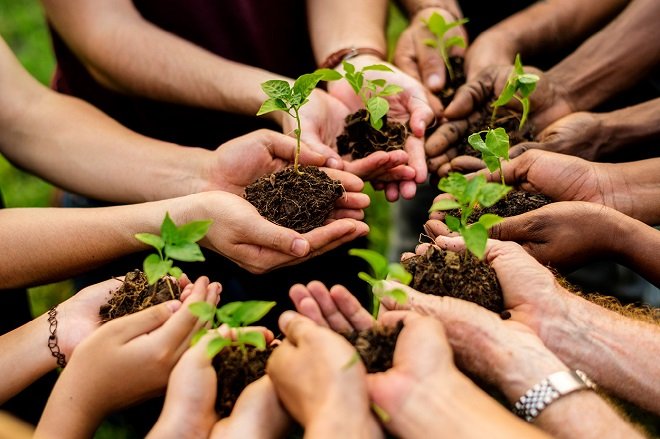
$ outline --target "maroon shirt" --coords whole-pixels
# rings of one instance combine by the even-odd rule
[[[293,78],[311,71],[315,68],[307,27],[305,2],[300,0],[134,0],[134,4],[145,19],[164,29],[198,45],[226,59],[258,67]],[[260,118],[226,113],[119,94],[106,89],[95,81],[55,31],[51,29],[58,64],[54,80],[54,89],[84,99],[133,130],[151,137],[184,145],[214,148],[223,142],[256,129],[267,127],[277,128],[269,122]]]

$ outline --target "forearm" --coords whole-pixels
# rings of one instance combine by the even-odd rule
[[[3,383],[0,387],[0,405],[18,393],[40,377],[56,367],[56,359],[52,356],[48,347],[49,327],[46,315],[43,315],[0,337],[0,350],[3,354],[0,358],[0,374]]]
[[[660,330],[657,325],[634,320],[625,317],[563,291],[566,304],[564,317],[541,320],[541,337],[550,350],[571,368],[583,370],[601,387],[613,395],[632,402],[655,413],[660,413],[660,389],[657,385],[660,380],[660,366],[654,353],[660,352]]]
[[[657,252],[660,247],[660,231],[628,216],[621,215],[622,218],[614,225],[615,246],[616,259],[621,263],[644,277],[655,285],[660,287],[660,260],[657,256]]]
[[[343,0],[336,1],[316,0],[308,0],[308,17],[312,46],[317,64],[324,62],[330,55],[339,50],[352,47],[369,47],[386,54],[385,27],[387,8],[387,2],[383,0],[363,0],[359,1]]]
[[[602,129],[607,139],[603,146],[601,154],[606,154],[620,149],[624,146],[642,143],[653,140],[660,139],[660,97],[637,105],[625,108],[608,113],[599,114],[597,115],[602,121]]]
[[[62,2],[58,0],[44,0],[48,17],[70,47],[76,52],[91,74],[104,86],[123,93],[139,95],[158,100],[254,116],[266,97],[258,85],[268,79],[287,79],[278,75],[256,68],[227,60],[162,29],[143,19],[130,1]],[[278,114],[272,114],[273,120],[279,121]]]
[[[524,57],[537,53],[541,51],[545,52],[564,48],[590,34],[624,7],[628,0],[581,1],[577,2],[570,0],[548,0],[538,2],[502,21],[489,29],[483,34],[483,38],[488,38],[491,33],[501,34],[510,44],[512,62],[516,53],[520,53]]]
[[[400,0],[399,2],[405,9],[411,19],[418,13],[425,9],[443,9],[453,14],[455,18],[462,18],[463,16],[460,6],[456,0]]]
[[[616,94],[628,88],[647,75],[657,64],[660,59],[660,46],[648,43],[654,40],[658,14],[660,14],[660,3],[654,0],[635,0],[610,24],[590,38],[568,57],[545,74],[553,83],[562,84],[574,110],[589,110]]]
[[[650,225],[660,225],[660,176],[657,171],[660,164],[660,157],[638,161],[617,164],[597,163],[598,171],[607,177],[606,181],[609,186],[604,192],[605,204],[621,211],[631,217]]]

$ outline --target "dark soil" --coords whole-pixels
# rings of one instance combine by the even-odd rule
[[[259,350],[252,346],[246,346],[245,351],[237,347],[227,347],[218,355],[213,360],[213,365],[217,373],[217,378],[218,382],[217,387],[216,412],[223,418],[230,415],[236,401],[243,390],[251,383],[265,375],[266,365],[268,359],[274,348],[270,346],[263,350]]]
[[[322,226],[335,207],[335,202],[345,193],[340,181],[331,179],[328,175],[315,166],[300,166],[301,175],[297,174],[291,166],[279,172],[262,177],[254,183],[246,187],[245,198],[256,207],[260,214],[275,224],[295,230],[301,233],[305,233],[317,227]]]
[[[401,262],[407,270],[414,276],[410,286],[418,291],[439,296],[449,296],[473,302],[499,314],[504,310],[502,292],[494,270],[487,263],[479,260],[468,252],[467,260],[463,253],[456,253],[431,246],[424,255],[418,255]]]
[[[337,137],[338,152],[342,155],[350,153],[353,159],[363,158],[376,151],[390,151],[399,149],[403,149],[407,135],[407,128],[403,124],[396,122],[387,120],[387,116],[383,116],[383,126],[380,131],[372,127],[369,121],[369,113],[364,109],[362,109],[346,117],[346,126],[343,134]]]
[[[454,74],[454,78],[449,78],[448,74],[445,86],[437,95],[445,109],[452,100],[455,94],[456,90],[466,82],[466,78],[464,70],[464,60],[462,57],[454,56],[449,57],[449,61],[452,67]]]
[[[395,327],[376,326],[371,329],[362,331],[355,331],[349,334],[343,334],[346,339],[355,347],[361,358],[366,368],[368,373],[384,372],[392,367],[393,354],[398,336],[404,326],[401,320]]]
[[[137,269],[126,274],[125,278],[121,287],[112,293],[112,296],[106,305],[101,306],[99,313],[102,323],[130,314],[140,311],[152,306],[174,299],[178,300],[180,296],[180,291],[178,283],[170,278],[162,278],[154,285],[149,285],[145,274],[141,271]]]
[[[515,145],[522,142],[532,141],[534,138],[534,128],[528,120],[524,126],[522,132],[518,130],[521,114],[508,108],[499,107],[494,122],[491,127],[492,108],[490,105],[494,100],[481,109],[477,116],[473,115],[469,120],[469,124],[464,137],[456,143],[458,155],[466,155],[476,157],[480,157],[482,154],[470,146],[467,139],[473,133],[501,127],[504,128],[509,136],[511,146]]]
[[[480,216],[487,213],[499,215],[501,217],[509,217],[519,215],[537,209],[553,202],[550,198],[542,194],[533,194],[523,190],[513,189],[507,195],[492,206],[487,208],[477,207],[473,212],[468,219],[468,225],[478,221]],[[445,212],[448,214],[456,217],[460,217],[460,211],[456,209]]]

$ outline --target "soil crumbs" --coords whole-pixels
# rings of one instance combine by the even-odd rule
[[[447,81],[443,89],[439,91],[437,95],[445,109],[450,102],[451,102],[458,88],[466,83],[466,76],[464,70],[464,60],[462,57],[454,56],[450,56],[449,61],[453,71],[453,78],[450,78],[448,74],[446,75]]]
[[[368,373],[384,372],[392,367],[393,354],[398,336],[403,327],[403,321],[399,321],[394,327],[376,326],[369,330],[357,331],[347,334],[342,334],[356,349],[360,356],[366,368]]]
[[[341,156],[350,153],[353,159],[363,158],[376,151],[390,151],[399,149],[403,149],[407,135],[407,129],[403,124],[396,122],[387,120],[387,116],[383,116],[383,126],[380,131],[372,127],[369,121],[369,113],[364,109],[362,109],[346,117],[346,127],[343,134],[337,137],[337,141],[338,151]]]

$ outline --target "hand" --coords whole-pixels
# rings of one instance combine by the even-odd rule
[[[296,309],[299,313],[312,320],[320,326],[327,327],[339,333],[347,333],[369,329],[373,326],[374,320],[372,316],[346,288],[340,285],[335,285],[329,290],[320,281],[311,281],[307,286],[300,284],[293,285],[289,292],[289,296],[293,302]]]
[[[353,179],[344,179],[344,188],[349,191],[339,203],[347,208],[337,210],[328,224],[303,234],[274,224],[262,217],[254,207],[241,197],[219,191],[202,193],[183,198],[184,205],[177,204],[177,208],[186,212],[190,211],[190,201],[194,203],[194,219],[209,218],[215,220],[206,236],[200,243],[206,247],[230,259],[252,273],[260,274],[279,267],[298,263],[328,251],[368,233],[369,227],[361,221],[350,218],[349,214],[361,218],[362,213],[356,210],[368,205],[368,195],[354,192],[362,188],[362,182],[353,175]],[[331,177],[335,177],[337,170],[327,170]],[[185,213],[188,218],[192,215]]]
[[[188,347],[191,337],[201,326],[198,320],[188,309],[189,304],[204,300],[215,306],[218,300],[221,287],[218,283],[209,283],[208,278],[202,277],[184,289],[187,297],[184,302],[170,301],[106,323],[78,346],[59,379],[40,422],[39,429],[51,433],[44,436],[62,436],[71,437],[84,436],[93,431],[103,418],[112,411],[157,395],[164,390],[171,370]],[[58,411],[67,406],[66,426],[62,425],[64,421]]]
[[[278,396],[291,415],[305,427],[306,433],[313,437],[313,431],[332,431],[336,437],[360,436],[379,437],[380,431],[370,412],[366,386],[366,371],[362,362],[352,363],[356,350],[342,337],[329,329],[321,327],[305,317],[288,310],[279,319],[280,328],[287,337],[278,348],[273,351],[267,365],[267,373],[275,386]]]
[[[446,67],[438,49],[425,44],[425,40],[434,38],[433,34],[429,31],[424,21],[429,19],[434,12],[442,16],[448,23],[463,17],[459,6],[454,2],[452,10],[437,8],[425,8],[416,13],[411,19],[408,27],[401,35],[396,46],[393,59],[395,65],[401,68],[402,72],[421,82],[432,92],[437,93],[445,87],[447,75]],[[468,38],[466,30],[462,25],[447,32],[446,37],[461,36],[467,42]],[[466,50],[455,46],[451,50],[453,55],[463,56]]]
[[[467,80],[469,81],[476,77],[483,70],[497,66],[507,66],[512,69],[514,58],[519,51],[515,46],[511,38],[503,33],[495,31],[492,28],[480,34],[470,45],[467,50],[465,58],[465,71]]]

